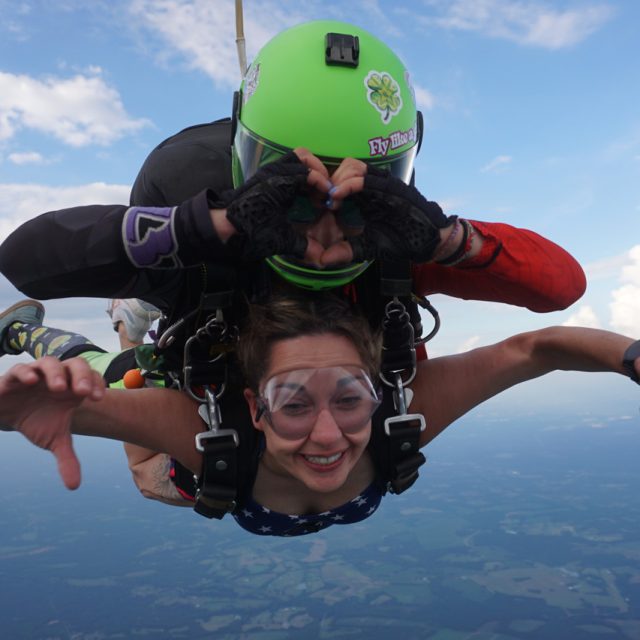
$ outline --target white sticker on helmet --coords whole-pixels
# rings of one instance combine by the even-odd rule
[[[396,115],[401,111],[403,104],[399,85],[389,73],[371,70],[366,77],[364,82],[367,89],[367,99],[376,109],[380,113],[383,124],[387,124],[395,114]]]
[[[243,105],[246,104],[253,95],[258,87],[260,72],[260,63],[252,64],[248,70],[244,80],[243,99]]]

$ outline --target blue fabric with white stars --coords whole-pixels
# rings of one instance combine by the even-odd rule
[[[367,489],[350,501],[334,509],[317,514],[291,515],[276,512],[260,505],[251,498],[233,516],[238,524],[246,530],[257,535],[265,535],[290,537],[314,533],[335,524],[352,524],[366,519],[376,511],[382,499],[382,494],[376,483],[372,483]]]

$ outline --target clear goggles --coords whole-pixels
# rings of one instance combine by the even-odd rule
[[[343,366],[294,370],[275,375],[267,381],[258,399],[258,419],[264,416],[276,434],[284,439],[293,440],[305,438],[311,433],[322,411],[328,411],[341,431],[350,434],[357,432],[367,425],[380,402],[377,392],[365,371],[357,367]]]

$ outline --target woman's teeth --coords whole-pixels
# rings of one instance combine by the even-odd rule
[[[329,465],[337,461],[341,457],[342,453],[338,453],[328,457],[322,456],[313,456],[305,455],[304,457],[310,462],[314,464],[325,465]]]

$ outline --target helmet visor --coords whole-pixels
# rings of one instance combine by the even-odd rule
[[[234,186],[238,187],[253,175],[262,166],[278,159],[292,150],[254,134],[238,120],[234,142],[233,165],[233,176]],[[414,162],[417,152],[417,144],[401,153],[390,156],[361,158],[357,158],[369,165],[388,170],[391,174],[408,184],[412,177]],[[318,157],[330,171],[338,167],[345,158],[333,158],[325,156]]]

